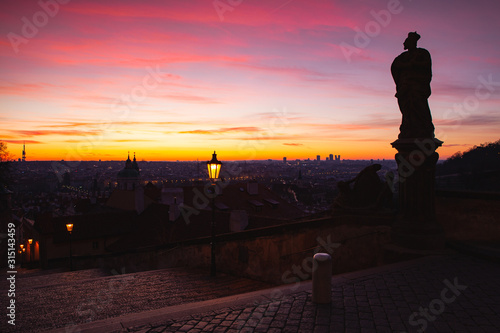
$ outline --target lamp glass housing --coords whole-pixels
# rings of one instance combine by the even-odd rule
[[[215,151],[214,151],[213,155],[212,160],[207,162],[207,166],[209,178],[213,181],[214,181],[219,178],[219,174],[221,169],[222,164],[221,162],[217,160],[217,155]]]

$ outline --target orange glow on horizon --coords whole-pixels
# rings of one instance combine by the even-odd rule
[[[200,149],[191,148],[187,149],[176,148],[166,149],[154,149],[131,145],[127,148],[105,149],[97,149],[90,154],[80,155],[74,150],[63,149],[56,147],[49,149],[35,146],[27,147],[27,161],[103,161],[125,161],[129,151],[134,151],[138,161],[209,161],[214,148]],[[284,156],[290,161],[297,160],[315,160],[318,154],[323,162],[330,154],[340,155],[342,160],[360,160],[381,159],[390,160],[395,158],[396,150],[388,143],[383,147],[378,147],[379,143],[362,148],[354,144],[337,145],[342,148],[324,149],[314,151],[307,147],[279,148],[260,150],[249,147],[239,150],[228,148],[214,147],[217,151],[217,157],[221,161],[268,160],[282,160]],[[443,146],[439,148],[440,160],[445,160],[459,151],[464,151],[473,146],[460,148]],[[22,145],[11,145],[7,147],[14,160],[21,158],[21,153],[16,154],[12,151],[22,150]]]

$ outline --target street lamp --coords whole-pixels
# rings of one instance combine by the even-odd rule
[[[222,164],[221,162],[217,160],[217,155],[215,150],[212,157],[212,160],[207,162],[208,175],[212,183],[211,189],[212,193],[212,212],[211,235],[211,265],[210,272],[211,276],[216,276],[216,271],[215,248],[215,225],[216,227],[215,220],[215,202],[216,192],[215,183],[219,176]]]
[[[67,225],[66,223],[67,232],[68,230],[70,237],[69,235],[70,243],[70,270],[73,271],[72,256],[72,236],[73,224],[69,223]]]
[[[218,161],[216,152],[214,151],[213,155],[212,156],[212,160],[207,162],[208,175],[212,182],[213,185],[215,182],[219,177],[220,169],[221,171],[222,162]]]
[[[20,252],[19,250],[21,262],[21,268],[23,265],[23,258],[25,250],[24,245],[25,244],[20,244]]]
[[[32,258],[32,245],[33,239],[29,238],[31,239],[28,239],[29,246],[30,250],[30,267],[32,262],[33,261]]]

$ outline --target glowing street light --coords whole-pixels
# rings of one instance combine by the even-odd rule
[[[72,223],[68,223],[67,225],[66,223],[67,232],[68,230],[70,237],[69,235],[70,243],[70,270],[73,271],[72,256],[72,235],[73,225]]]
[[[210,272],[211,276],[216,276],[216,270],[215,247],[216,225],[215,220],[215,198],[217,194],[216,190],[215,185],[216,180],[218,180],[221,169],[222,163],[217,160],[217,155],[215,151],[212,156],[212,160],[207,162],[208,175],[212,183],[211,189],[212,193],[212,212],[211,235],[211,265]]]
[[[31,239],[28,239],[29,248],[30,254],[30,264],[33,261],[32,256],[32,245],[33,239],[29,238]]]
[[[212,183],[214,183],[216,179],[218,179],[222,164],[222,162],[218,161],[216,152],[214,151],[212,158],[212,160],[207,162],[207,166],[209,178],[211,179]]]
[[[20,252],[19,250],[21,262],[21,267],[23,267],[23,260],[25,249],[24,244],[20,244]]]

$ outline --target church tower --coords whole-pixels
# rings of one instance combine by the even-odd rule
[[[138,165],[136,161],[135,154],[134,152],[134,159],[133,163],[130,159],[130,155],[128,153],[128,157],[125,163],[125,167],[118,173],[117,178],[118,188],[124,190],[135,190],[139,186],[140,182],[140,174]]]

